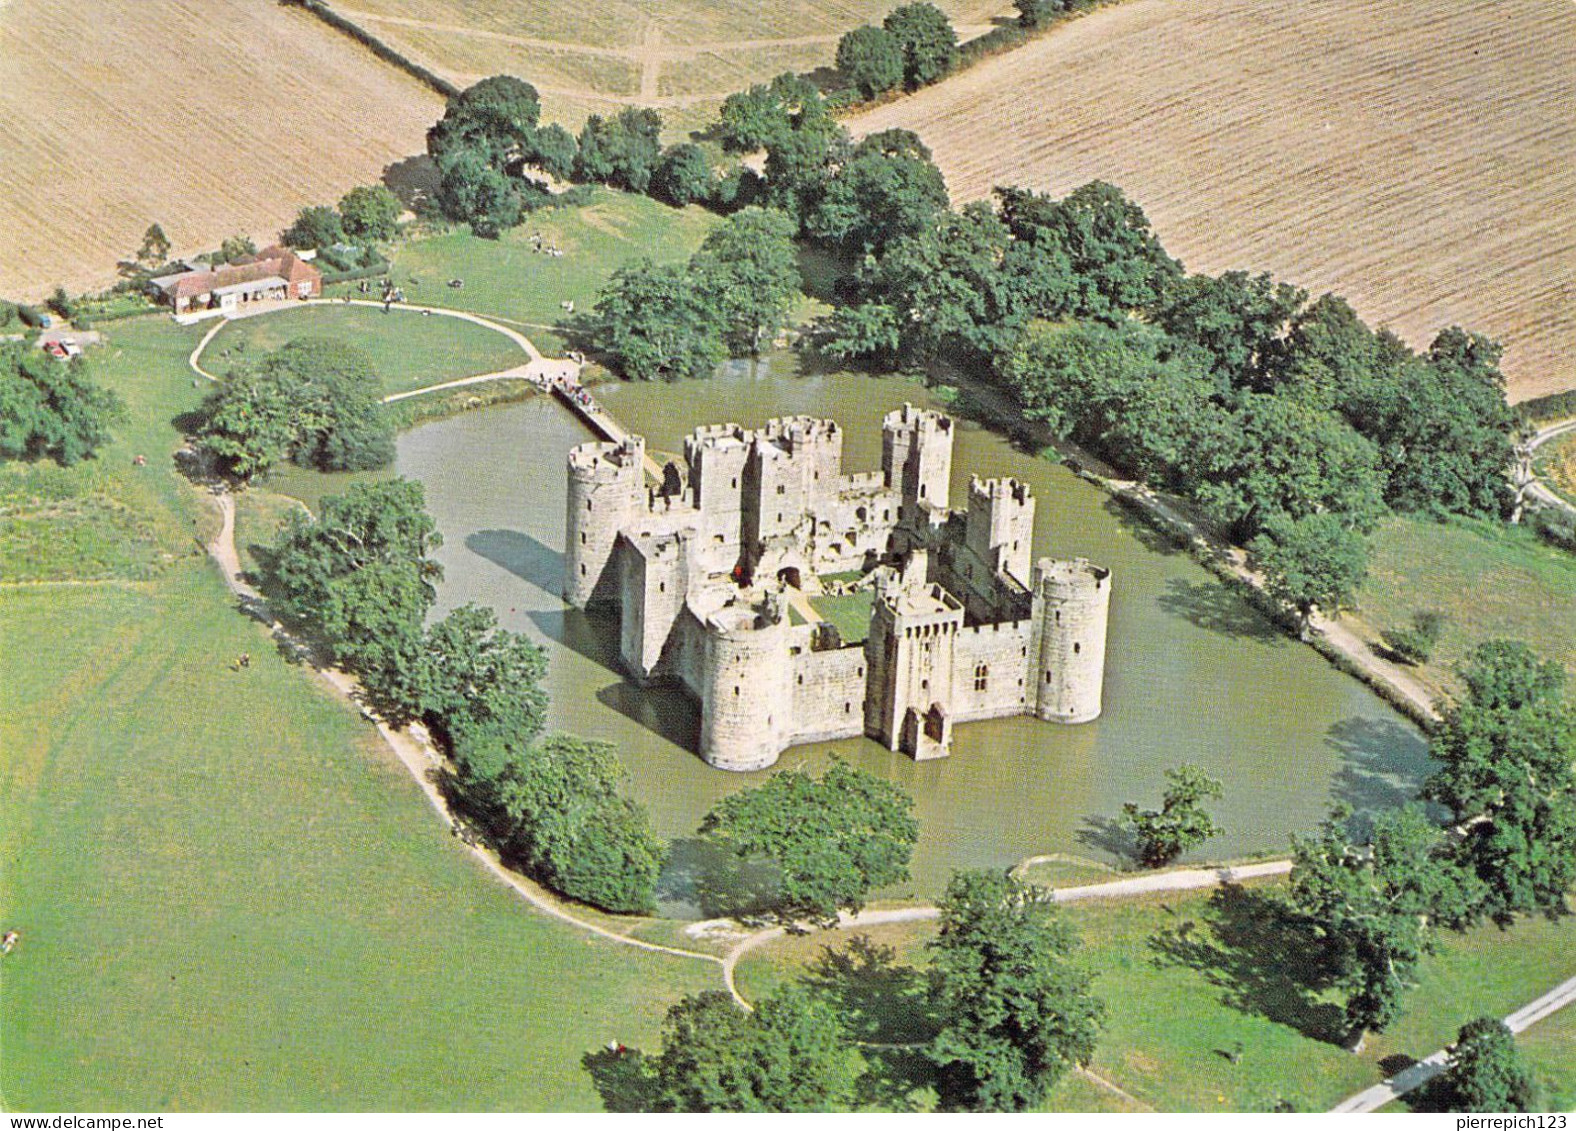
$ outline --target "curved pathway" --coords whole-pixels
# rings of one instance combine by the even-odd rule
[[[1535,477],[1526,485],[1526,494],[1545,505],[1576,514],[1576,506],[1541,482],[1539,478]],[[1555,423],[1540,430],[1527,442],[1526,449],[1529,456],[1548,442],[1576,431],[1576,418]]]
[[[736,967],[746,954],[786,934],[786,927],[764,928],[739,937],[738,924],[726,919],[691,923],[684,932],[694,938],[733,936],[737,940],[724,956],[649,942],[581,918],[528,880],[504,866],[495,852],[478,843],[467,843],[468,850],[485,869],[533,907],[569,925],[610,942],[658,954],[720,965],[725,986],[735,1002],[748,1011],[753,1008],[736,987]],[[1241,865],[1182,869],[1052,890],[1053,899],[1060,903],[1196,890],[1290,873],[1292,861],[1280,859]],[[459,825],[436,783],[443,761],[420,726],[397,730],[367,710],[358,697],[356,680],[347,673],[313,663],[309,665],[340,698],[374,723],[381,738],[413,777],[433,810],[454,828]],[[235,542],[235,501],[228,492],[214,492],[221,519],[220,531],[206,549],[219,567],[224,581],[246,611],[263,623],[274,637],[306,654],[306,650],[272,616],[262,595],[244,579]],[[1372,1111],[1441,1073],[1448,1053],[1443,1049],[1404,1072],[1343,1102],[1335,1112]],[[1576,1001],[1576,978],[1572,978],[1504,1019],[1514,1033]],[[923,904],[909,907],[870,910],[839,916],[839,928],[934,920],[940,914],[936,905]],[[1141,1102],[1102,1077],[1094,1080],[1142,1106]],[[1039,858],[1028,858],[1018,869]]]
[[[694,938],[734,937],[738,940],[725,956],[648,942],[581,918],[528,880],[505,867],[493,851],[480,844],[468,844],[469,851],[492,874],[537,909],[575,927],[612,942],[660,954],[720,964],[724,981],[734,1000],[748,1010],[751,1006],[738,990],[734,974],[738,961],[747,953],[787,933],[785,927],[770,927],[739,936],[739,925],[731,920],[713,920],[691,924],[684,932]],[[443,760],[419,726],[397,730],[372,714],[359,700],[355,678],[341,671],[312,662],[308,665],[347,703],[375,724],[382,739],[416,781],[431,807],[453,827],[458,822],[435,782]],[[1289,872],[1291,861],[1277,860],[1237,866],[1183,869],[1052,891],[1057,902],[1112,898],[1159,892],[1191,890]],[[273,617],[262,594],[245,580],[235,543],[235,499],[229,492],[213,492],[221,517],[220,531],[206,549],[218,566],[226,585],[248,614],[259,620],[278,639],[306,655],[306,649]],[[936,919],[940,910],[932,904],[873,910],[838,917],[840,928]]]
[[[430,805],[454,828],[456,821],[435,781],[443,762],[420,727],[395,729],[366,709],[359,699],[356,679],[342,671],[309,662],[311,669],[328,683],[338,696],[375,724],[381,737],[418,784]],[[715,955],[648,942],[610,929],[577,916],[522,877],[503,866],[495,853],[479,844],[469,844],[470,851],[490,872],[537,909],[587,932],[616,943],[671,956],[721,964],[723,960]],[[214,492],[221,517],[221,531],[207,549],[218,565],[226,584],[248,613],[262,622],[276,639],[286,642],[305,655],[307,650],[272,616],[262,595],[244,579],[234,539],[235,499],[227,492]]]
[[[541,389],[549,388],[556,381],[578,378],[580,366],[568,358],[548,358],[522,333],[493,319],[467,311],[426,305],[393,303],[386,310],[453,318],[479,325],[507,337],[524,352],[529,360],[523,365],[504,370],[448,381],[383,397],[383,403],[391,403],[433,392],[500,380],[527,380]],[[188,358],[190,368],[203,378],[217,383],[219,378],[201,367],[201,356],[217,334],[230,322],[310,306],[352,306],[383,310],[385,304],[374,300],[317,298],[284,302],[244,313],[234,318],[220,317],[199,341]]]

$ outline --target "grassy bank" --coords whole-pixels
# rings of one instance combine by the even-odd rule
[[[1576,675],[1576,557],[1546,544],[1527,528],[1460,519],[1442,523],[1394,516],[1383,523],[1373,537],[1369,576],[1357,595],[1357,616],[1376,638],[1379,630],[1405,625],[1414,612],[1424,609],[1441,609],[1451,618],[1442,640],[1421,674],[1440,687],[1456,686],[1455,666],[1474,645],[1496,636],[1523,640],[1546,656],[1560,660]]]
[[[715,984],[714,968],[600,942],[528,910],[468,858],[364,721],[275,653],[255,624],[240,615],[196,541],[210,521],[204,499],[174,473],[170,457],[181,441],[173,420],[202,397],[184,364],[195,335],[157,320],[115,329],[98,374],[127,400],[131,418],[99,461],[71,470],[4,468],[8,491],[46,478],[76,492],[103,491],[137,518],[171,557],[138,583],[0,588],[0,640],[0,678],[8,708],[0,717],[0,858],[4,925],[22,931],[22,945],[5,959],[0,1009],[5,1019],[0,1098],[9,1108],[190,1109],[586,1108],[598,1101],[578,1057],[612,1038],[650,1044],[665,1007],[682,993]],[[278,510],[262,497],[243,514],[243,532],[269,527]],[[74,550],[42,564],[68,575],[81,566]],[[15,537],[4,532],[0,552],[15,557]],[[244,651],[253,659],[243,672],[230,665]]]
[[[562,304],[571,301],[577,313],[588,311],[612,273],[620,267],[647,258],[659,262],[683,261],[722,219],[698,207],[675,209],[643,197],[599,188],[589,205],[538,212],[497,240],[481,240],[464,230],[408,241],[394,255],[391,275],[411,302],[451,307],[525,323],[528,336],[547,354],[562,351],[561,337],[539,327],[552,327],[569,315]],[[459,289],[446,285],[455,278],[464,281]],[[557,248],[562,255],[549,255],[547,248]],[[539,251],[532,235],[541,236]]]
[[[1398,1057],[1422,1057],[1451,1040],[1461,1024],[1477,1015],[1504,1015],[1576,972],[1576,921],[1524,920],[1506,932],[1492,926],[1445,936],[1441,952],[1424,961],[1419,985],[1408,994],[1405,1013],[1388,1034],[1371,1037],[1362,1055],[1352,1056],[1328,1036],[1337,1008],[1327,995],[1304,995],[1293,978],[1301,958],[1261,897],[1278,884],[1196,895],[1070,905],[1061,911],[1085,940],[1078,962],[1096,974],[1095,991],[1109,1006],[1108,1023],[1090,1070],[1149,1107],[1164,1111],[1263,1111],[1285,1100],[1300,1110],[1321,1110],[1383,1078]],[[750,998],[805,973],[845,1009],[860,1040],[898,1043],[924,1040],[929,1034],[920,974],[935,924],[910,922],[861,932],[893,952],[876,960],[825,961],[826,946],[848,957],[850,933],[818,934],[781,940],[749,956],[737,971],[741,991]],[[1559,1014],[1521,1038],[1532,1061],[1556,1095],[1564,1095],[1576,1073],[1576,1046],[1567,1039],[1576,1017]],[[930,1075],[922,1060],[908,1056],[880,1061],[894,1092],[922,1106],[933,1101]],[[1121,1097],[1082,1078],[1070,1077],[1060,1083],[1049,1106],[1057,1110],[1087,1110],[1091,1086],[1115,1107]]]

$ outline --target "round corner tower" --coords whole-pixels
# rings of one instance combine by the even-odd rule
[[[772,620],[747,608],[730,608],[708,618],[703,625],[705,636],[700,684],[701,720],[700,752],[705,761],[716,768],[742,772],[763,769],[774,764],[785,747],[792,696],[786,620]]]
[[[620,443],[600,442],[580,444],[570,451],[567,465],[566,542],[563,596],[570,605],[581,608],[616,596],[617,578],[609,567],[619,533],[635,520],[644,501],[644,438],[630,435]]]
[[[1110,570],[1083,559],[1068,561],[1041,559],[1034,568],[1034,631],[1038,640],[1036,668],[1031,671],[1036,689],[1034,714],[1041,719],[1066,723],[1085,723],[1101,714],[1107,631],[1112,586]]]

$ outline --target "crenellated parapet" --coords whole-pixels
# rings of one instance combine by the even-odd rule
[[[768,767],[792,744],[866,736],[920,760],[947,756],[956,724],[1020,714],[1073,724],[1100,715],[1111,590],[1109,571],[1088,562],[1041,559],[1031,567],[1036,503],[1027,484],[1012,478],[971,478],[965,508],[948,508],[955,423],[945,414],[906,405],[883,419],[882,471],[843,474],[843,433],[835,422],[806,416],[777,417],[758,430],[725,423],[698,428],[684,441],[684,468],[668,467],[647,483],[644,440],[580,445],[569,454],[564,595],[572,605],[617,604],[620,618],[619,653],[623,667],[640,683],[675,682],[700,704],[700,756],[718,768],[743,771]],[[850,624],[849,603],[869,600],[868,622]]]

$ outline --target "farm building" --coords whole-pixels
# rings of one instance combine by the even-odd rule
[[[321,296],[322,280],[320,271],[290,250],[280,246],[271,246],[248,260],[212,269],[190,270],[149,280],[149,288],[178,315],[197,314],[204,311],[231,312],[251,303]]]

